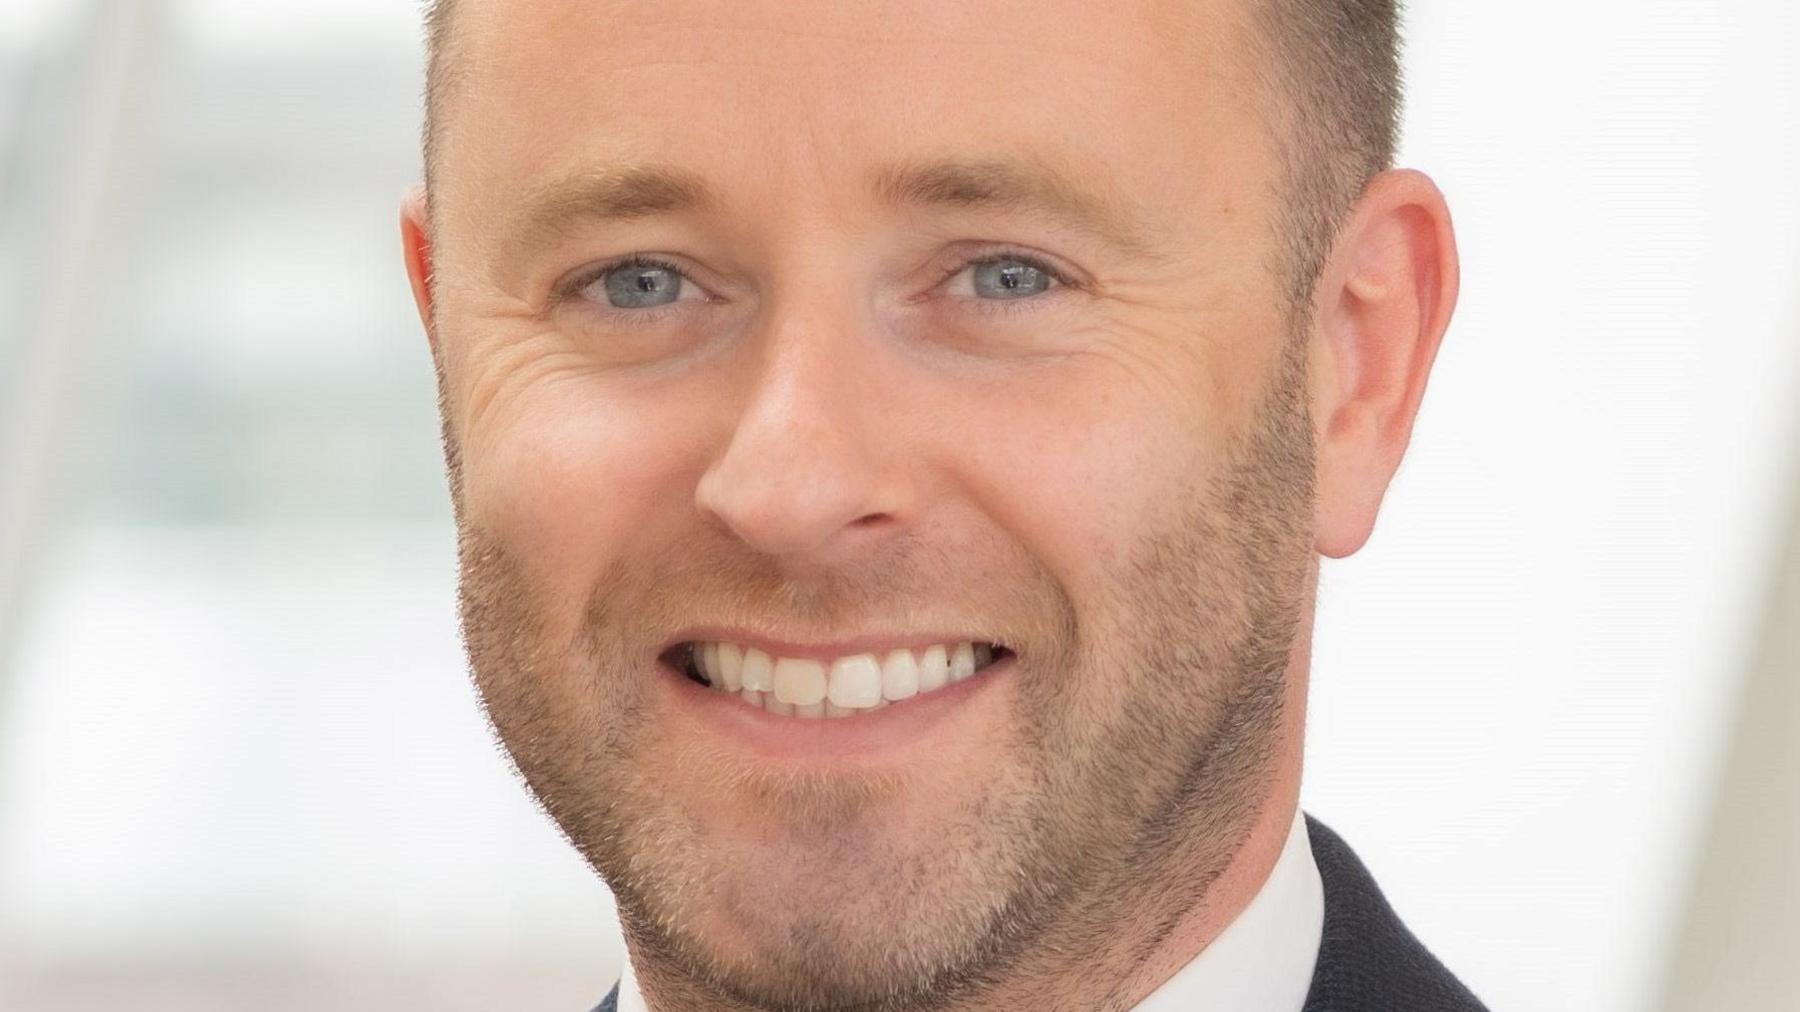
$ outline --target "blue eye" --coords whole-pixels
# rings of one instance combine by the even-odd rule
[[[1015,299],[1037,294],[1047,290],[1058,281],[1048,270],[1031,261],[1011,256],[978,261],[970,265],[972,273],[971,284],[976,295],[983,298]]]
[[[678,301],[683,297],[686,283],[680,271],[671,265],[654,260],[638,257],[608,267],[581,286],[578,293],[591,301],[604,303],[615,309],[643,309],[666,305]]]

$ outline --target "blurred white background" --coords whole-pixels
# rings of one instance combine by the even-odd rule
[[[416,175],[422,56],[416,7],[404,0],[250,4],[228,0],[9,0],[0,9],[0,701],[0,1007],[37,1009],[588,1008],[612,982],[620,952],[609,897],[512,781],[468,686],[454,624],[454,558],[428,363],[397,252],[396,201]],[[1710,851],[1758,671],[1800,677],[1774,643],[1800,626],[1800,596],[1776,594],[1800,499],[1800,12],[1781,0],[1415,0],[1408,24],[1410,101],[1402,162],[1434,174],[1457,213],[1466,284],[1407,458],[1369,548],[1324,570],[1305,803],[1356,846],[1409,924],[1495,1009],[1633,1010],[1666,1007]],[[1752,772],[1754,812],[1791,828],[1800,800]],[[1800,717],[1784,702],[1773,722],[1783,741],[1800,734]],[[1790,920],[1761,938],[1775,955],[1799,938]]]

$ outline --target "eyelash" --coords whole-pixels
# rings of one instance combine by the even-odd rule
[[[963,297],[962,301],[973,303],[975,311],[988,314],[1009,315],[1028,310],[1030,303],[1061,288],[1077,288],[1076,283],[1046,260],[1021,250],[1001,249],[961,262],[938,279],[939,286],[968,269],[997,262],[1016,262],[1040,271],[1049,276],[1056,284],[1036,296],[1013,299],[986,299]],[[598,265],[577,275],[557,289],[556,300],[560,303],[580,297],[580,292],[612,271],[633,267],[666,270],[680,277],[685,284],[693,281],[677,264],[649,254],[630,254]],[[595,303],[596,310],[645,325],[656,322],[678,310],[680,302],[644,309],[622,309]]]
[[[678,266],[668,260],[645,254],[630,254],[598,265],[577,275],[558,289],[556,301],[560,304],[580,297],[580,292],[612,271],[630,267],[662,269],[677,275],[686,283],[692,283],[691,278]],[[594,310],[621,319],[628,319],[636,324],[647,325],[657,322],[679,310],[682,304],[678,301],[661,306],[644,309],[621,309],[597,302],[591,303]]]
[[[1028,252],[1003,248],[963,262],[945,274],[939,281],[940,285],[970,268],[997,262],[1015,262],[1041,271],[1057,283],[1036,296],[1011,299],[986,299],[964,297],[976,312],[998,315],[1012,315],[1027,311],[1032,308],[1030,304],[1062,288],[1076,288],[1074,281],[1047,261]]]

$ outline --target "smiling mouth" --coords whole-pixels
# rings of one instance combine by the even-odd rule
[[[964,681],[1012,655],[1007,647],[984,641],[949,642],[915,649],[901,648],[879,653],[857,653],[829,659],[780,657],[735,642],[682,642],[661,658],[672,669],[717,692],[738,696],[746,703],[777,715],[802,718],[847,717],[896,704]]]

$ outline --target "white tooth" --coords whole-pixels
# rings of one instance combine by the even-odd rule
[[[799,706],[820,704],[826,696],[826,672],[823,664],[815,660],[783,658],[775,662],[772,675],[774,693],[782,701]]]
[[[983,642],[974,644],[973,649],[974,663],[977,670],[985,667],[993,661],[993,645]],[[725,656],[722,651],[721,657]]]
[[[949,662],[949,681],[958,682],[971,676],[975,668],[975,661],[972,645],[968,640],[957,644]]]
[[[726,642],[719,645],[717,656],[717,660],[724,685],[729,691],[737,691],[742,688],[741,671],[743,660],[743,649],[735,643]]]
[[[849,717],[862,711],[858,708],[839,706],[828,699],[824,704],[824,715],[828,718],[834,718]]]
[[[918,688],[919,693],[928,692],[942,687],[947,683],[949,674],[946,648],[942,645],[933,645],[923,652],[919,659]]]
[[[709,683],[716,687],[721,686],[721,680],[718,675],[718,642],[708,642],[703,644],[699,653],[698,662],[699,670]]]
[[[781,716],[793,716],[794,709],[792,705],[781,701],[772,693],[761,693],[765,710],[770,713]]]
[[[860,709],[872,706],[882,698],[882,667],[872,654],[859,654],[838,659],[830,669],[828,693],[830,701],[837,706],[846,709]]]
[[[889,653],[882,664],[882,698],[891,701],[904,699],[915,695],[919,690],[920,675],[918,662],[911,650],[899,649]]]
[[[793,710],[794,717],[809,718],[822,718],[824,713],[824,703],[815,703],[814,704],[794,705]]]
[[[772,691],[772,661],[769,655],[759,649],[748,648],[744,651],[740,675],[740,680],[742,688],[766,693]]]
[[[753,706],[760,707],[763,705],[763,693],[747,689],[743,689],[738,692],[742,699]]]

